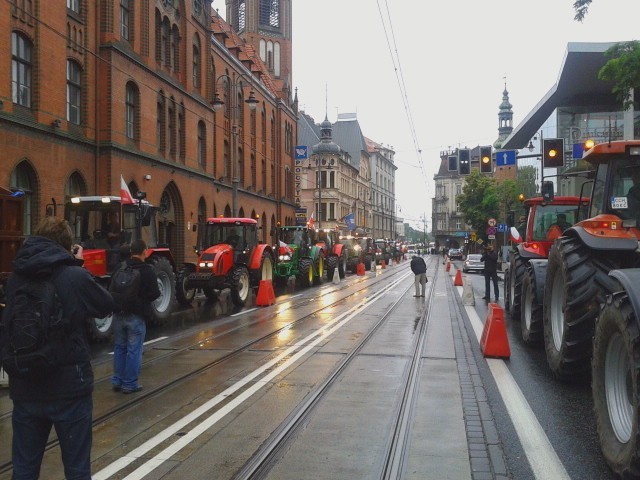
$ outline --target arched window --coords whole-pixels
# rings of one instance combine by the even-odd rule
[[[171,36],[170,34],[171,30],[171,26],[167,17],[162,21],[161,54],[161,59],[165,67],[171,68],[171,59],[172,55],[171,48]]]
[[[185,109],[184,104],[181,103],[179,107],[178,116],[178,152],[180,161],[183,163],[185,162],[186,152],[186,143],[185,120]]]
[[[204,197],[201,197],[198,204],[198,214],[197,221],[200,225],[201,224],[207,221],[206,203]]]
[[[176,73],[180,72],[180,54],[179,56],[180,48],[180,35],[177,24],[172,27],[171,38],[171,50],[172,60],[171,60],[173,71]]]
[[[120,31],[122,39],[128,41],[133,40],[133,37],[131,29],[132,24],[131,19],[131,11],[130,0],[120,0]]]
[[[10,185],[11,189],[16,190],[20,190],[24,192],[23,231],[24,235],[31,235],[33,226],[35,209],[34,201],[35,177],[35,173],[30,165],[27,161],[23,161],[11,172]]]
[[[229,179],[232,174],[231,162],[230,153],[230,148],[229,143],[226,139],[224,142],[224,173],[223,177]]]
[[[85,182],[81,174],[76,171],[71,174],[68,180],[65,185],[65,201],[72,197],[83,196],[87,194],[87,187]]]
[[[165,107],[165,100],[164,96],[162,92],[159,92],[157,100],[157,122],[157,132],[156,137],[158,140],[158,148],[160,153],[163,154],[166,152],[166,130]]]
[[[132,82],[128,82],[126,86],[125,105],[125,131],[126,137],[134,141],[138,140],[138,121],[139,115],[138,108],[139,102],[137,86]]]
[[[176,118],[175,103],[172,97],[169,101],[168,112],[167,110],[168,126],[168,136],[169,156],[175,160],[177,155],[176,136],[177,131]]]
[[[81,125],[81,103],[82,99],[81,80],[81,69],[79,64],[73,60],[67,60],[67,120],[72,123],[77,125]]]
[[[203,169],[206,169],[206,127],[204,121],[199,121],[198,123],[197,136],[197,156],[198,166]]]
[[[24,36],[16,32],[12,32],[12,101],[17,104],[25,107],[30,108],[32,100],[32,46],[30,41]]]
[[[193,85],[194,89],[199,89],[201,85],[201,70],[200,72],[201,67],[200,52],[201,52],[199,35],[195,34],[193,41]]]

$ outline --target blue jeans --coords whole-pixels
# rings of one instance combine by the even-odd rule
[[[92,396],[88,395],[79,398],[60,400],[49,402],[35,402],[15,401],[12,416],[13,437],[12,446],[13,480],[33,480],[39,477],[41,464],[50,431],[54,427],[59,441],[66,479],[71,480],[90,480],[91,476],[90,458],[92,439]]]
[[[114,314],[113,324],[114,340],[114,374],[112,377],[112,385],[127,390],[135,390],[138,386],[138,378],[140,373],[142,361],[143,345],[146,332],[146,327],[144,319],[140,316],[135,314]]]

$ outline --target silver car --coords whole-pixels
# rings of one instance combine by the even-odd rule
[[[484,267],[484,263],[481,259],[482,255],[480,254],[469,254],[463,264],[463,272],[465,273],[469,272],[476,271],[483,273]]]

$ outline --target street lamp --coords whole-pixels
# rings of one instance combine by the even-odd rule
[[[238,97],[238,92],[243,96],[244,92],[241,80],[244,77],[249,84],[251,79],[242,73],[239,73],[235,82],[229,75],[225,74],[220,75],[216,80],[214,85],[217,86],[218,82],[222,79],[226,81],[224,87],[226,93],[230,87],[231,102],[229,108],[231,114],[232,154],[232,169],[231,173],[232,181],[232,216],[237,217],[239,209],[238,194],[239,178],[237,153],[238,145],[238,135],[242,134],[241,129],[244,126],[239,124],[242,120],[240,113],[242,106]],[[217,90],[216,90],[212,104],[214,111],[219,112],[224,107],[225,103],[220,97]],[[249,96],[244,102],[248,105],[249,109],[253,111],[259,102],[256,98],[253,88],[251,88]]]

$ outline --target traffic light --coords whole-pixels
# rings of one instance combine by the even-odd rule
[[[459,149],[458,154],[459,174],[464,175],[470,175],[470,149]]]
[[[560,138],[553,138],[549,139],[543,139],[543,168],[555,168],[564,166],[564,139]]]
[[[492,165],[492,150],[491,146],[484,146],[480,148],[480,169],[481,173],[492,173],[493,170]]]

